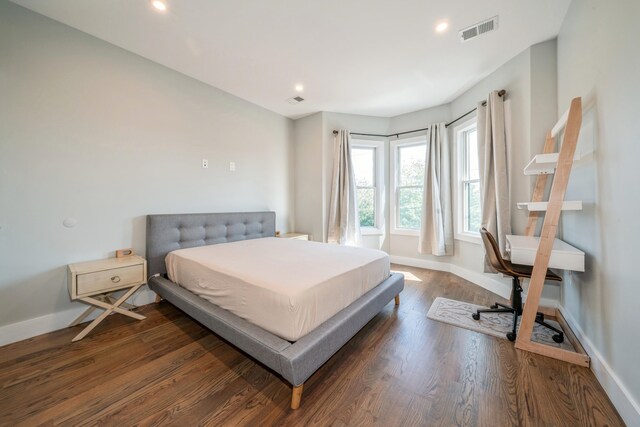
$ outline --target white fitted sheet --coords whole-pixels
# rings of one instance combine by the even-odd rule
[[[261,238],[228,243],[176,250],[167,255],[166,260],[168,275],[171,280],[212,303],[286,340],[295,341],[308,333],[389,277],[390,264],[388,255],[382,251],[283,238]]]

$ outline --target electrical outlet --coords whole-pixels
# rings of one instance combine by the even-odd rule
[[[231,172],[235,172],[236,170],[236,163],[234,162],[230,162],[229,165],[229,169]]]
[[[203,169],[208,168],[208,160],[206,159],[202,159],[202,167]]]

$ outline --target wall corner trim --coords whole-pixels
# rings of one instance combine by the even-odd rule
[[[629,391],[588,337],[587,337],[575,318],[559,303],[558,308],[579,341],[591,359],[591,369],[611,401],[626,424],[630,427],[640,427],[640,404],[633,397]]]

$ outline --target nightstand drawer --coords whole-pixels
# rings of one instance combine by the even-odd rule
[[[100,291],[114,290],[120,288],[130,287],[132,284],[136,284],[144,281],[144,264],[129,266],[82,274],[77,275],[77,295],[93,293]]]

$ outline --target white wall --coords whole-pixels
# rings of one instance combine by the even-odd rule
[[[275,210],[279,230],[293,229],[293,128],[292,121],[97,39],[5,1],[0,3],[0,326],[82,305],[70,302],[65,280],[67,263],[112,256],[115,249],[133,246],[137,253],[144,253],[145,215],[152,213]],[[78,220],[76,228],[65,228],[61,222],[70,216]],[[201,169],[201,158],[209,159],[209,169]],[[229,160],[237,163],[237,172],[229,172]]]
[[[295,217],[296,231],[309,234],[311,239],[317,241],[324,241],[325,229],[324,215],[323,166],[323,151],[322,147],[323,137],[323,121],[322,112],[314,114],[294,121],[295,149]]]
[[[638,256],[637,243],[640,239],[638,216],[640,201],[638,160],[640,156],[640,85],[638,76],[640,71],[639,28],[637,21],[640,16],[640,3],[634,0],[611,2],[599,0],[573,1],[558,38],[558,110],[565,111],[573,97],[583,97],[583,121],[578,148],[584,157],[573,166],[566,199],[582,199],[585,203],[584,211],[563,213],[563,239],[587,252],[586,272],[566,274],[561,302],[568,313],[576,322],[593,349],[599,353],[602,371],[595,371],[628,425],[640,425],[640,371],[637,360],[640,349],[640,331],[637,326],[640,301],[640,280],[637,273]],[[607,376],[618,381],[619,388],[607,382]],[[623,405],[625,392],[628,403]]]
[[[531,101],[529,106],[530,110],[530,149],[528,162],[533,155],[542,153],[548,129],[558,120],[560,113],[557,108],[557,103],[552,101],[557,98],[557,44],[556,39],[548,42],[541,43],[531,47],[530,57]],[[535,184],[535,178],[530,178],[531,190]]]

